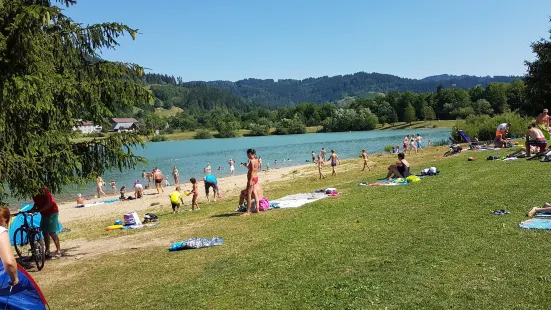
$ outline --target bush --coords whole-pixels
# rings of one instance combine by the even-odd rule
[[[384,151],[387,153],[391,153],[393,148],[393,146],[391,145],[387,145],[384,147]]]
[[[334,112],[332,116],[327,118],[323,123],[324,131],[329,132],[356,131],[369,130],[375,129],[378,123],[378,119],[376,115],[371,112],[369,108],[363,108],[358,111],[351,109],[339,109]]]
[[[277,135],[298,134],[301,134],[306,133],[307,129],[303,122],[295,115],[296,116],[291,119],[283,119],[276,124],[276,131],[273,133]]]
[[[170,127],[168,128],[167,128],[163,130],[160,131],[160,133],[164,135],[165,134],[172,134],[174,133],[174,129]]]
[[[512,123],[509,131],[509,135],[516,136],[524,136],[528,126],[532,120],[521,116],[512,112],[507,113],[499,114],[492,117],[485,115],[476,116],[474,115],[467,117],[464,124],[454,126],[452,133],[452,139],[457,142],[461,142],[462,139],[459,135],[457,130],[461,129],[466,132],[468,136],[472,139],[476,137],[481,141],[494,140],[496,130],[499,124],[504,123]]]
[[[249,125],[250,131],[247,135],[248,136],[266,136],[270,134],[270,127],[266,125],[252,124]]]
[[[438,128],[438,125],[434,124],[433,126],[432,124],[432,128]]]
[[[169,138],[164,135],[156,135],[150,138],[150,142],[158,142],[167,141],[168,139]]]
[[[209,130],[203,129],[198,129],[200,130],[196,130],[195,139],[209,139],[213,138],[213,136]]]

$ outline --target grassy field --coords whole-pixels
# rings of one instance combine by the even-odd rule
[[[108,232],[103,229],[109,221],[70,224],[73,231],[62,238],[82,237],[107,243],[120,242],[130,233],[139,238],[136,242],[158,242],[144,248],[117,251],[69,264],[48,263],[44,270],[34,275],[43,289],[53,309],[195,309],[312,309],[548,309],[551,301],[551,272],[545,269],[551,249],[549,232],[520,230],[518,226],[529,207],[543,205],[545,193],[538,194],[546,183],[549,164],[535,161],[485,161],[486,156],[505,152],[466,152],[451,158],[441,158],[444,148],[433,148],[431,152],[408,157],[415,171],[432,166],[438,167],[442,174],[408,186],[388,187],[359,187],[358,182],[375,180],[384,176],[386,166],[395,160],[389,155],[373,156],[373,172],[360,172],[360,161],[348,161],[338,167],[340,174],[322,181],[313,176],[298,176],[290,181],[267,184],[264,192],[270,198],[327,187],[337,187],[342,195],[309,204],[299,209],[273,210],[246,218],[231,216],[237,204],[235,197],[226,197],[217,204],[203,205],[201,211],[170,215],[168,205],[159,211],[161,226],[154,229],[131,232]],[[170,242],[195,237],[221,236],[226,241],[222,247],[168,253]],[[512,214],[505,216],[493,216],[491,210],[508,209]],[[476,160],[468,163],[467,156],[474,156]]]
[[[183,109],[175,106],[168,110],[166,109],[155,109],[155,114],[156,114],[162,117],[168,117],[176,115],[178,113],[183,111]]]
[[[378,129],[407,129],[430,128],[451,128],[455,126],[459,122],[463,122],[460,120],[435,120],[433,121],[416,121],[411,123],[411,124],[403,122],[397,122],[393,125],[389,124],[379,125]]]

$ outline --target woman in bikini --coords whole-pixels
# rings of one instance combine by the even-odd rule
[[[179,184],[179,172],[176,166],[173,167],[173,172],[172,172],[174,180],[174,184],[177,185]]]
[[[100,198],[102,193],[106,198],[106,195],[102,188],[103,187],[105,183],[103,179],[100,177],[99,176],[96,180],[97,186],[97,198]]]
[[[414,135],[412,135],[410,139],[410,143],[409,154],[410,156],[411,154],[412,149],[415,149],[416,154],[417,153],[417,149],[416,142]]]
[[[389,166],[388,169],[387,179],[392,179],[392,177],[400,178],[404,178],[409,176],[410,174],[410,166],[409,162],[405,159],[405,155],[403,152],[398,154],[398,160],[399,161],[394,164]]]

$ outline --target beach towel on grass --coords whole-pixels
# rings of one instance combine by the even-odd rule
[[[539,217],[551,217],[551,213],[538,213],[534,216]]]
[[[297,208],[309,203],[328,197],[327,193],[310,193],[306,194],[299,194],[289,195],[270,202],[270,205],[274,208]]]
[[[551,230],[551,219],[547,218],[531,218],[533,219],[526,220],[520,223],[519,226],[520,228],[529,229],[538,229]]]

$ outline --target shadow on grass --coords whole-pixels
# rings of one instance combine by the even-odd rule
[[[221,218],[230,217],[239,216],[243,213],[239,212],[228,212],[230,213],[225,213],[213,215],[212,214],[211,218]]]

